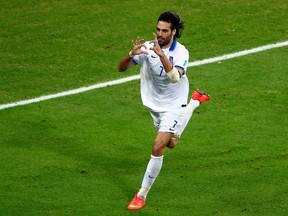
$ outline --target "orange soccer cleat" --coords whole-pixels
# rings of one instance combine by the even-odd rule
[[[193,100],[197,100],[201,103],[200,104],[206,101],[210,100],[210,96],[206,93],[205,92],[198,89],[194,91],[192,95],[192,98]]]
[[[138,210],[145,206],[145,200],[140,197],[136,194],[133,199],[129,204],[127,208],[129,209],[127,210]]]

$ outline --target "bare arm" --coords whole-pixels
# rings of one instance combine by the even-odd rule
[[[132,59],[129,55],[127,55],[123,57],[120,61],[118,65],[118,70],[119,72],[123,72],[129,69],[134,65]]]

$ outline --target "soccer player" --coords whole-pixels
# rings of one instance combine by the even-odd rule
[[[154,141],[150,160],[148,164],[143,178],[141,187],[139,191],[128,205],[128,210],[139,210],[145,205],[147,195],[158,175],[162,166],[164,153],[166,148],[174,148],[191,117],[194,110],[202,103],[210,99],[209,95],[199,90],[194,91],[188,105],[187,103],[189,91],[189,85],[186,73],[187,66],[189,58],[189,53],[185,47],[176,40],[181,37],[182,30],[184,29],[184,23],[177,13],[169,12],[164,12],[159,17],[157,23],[157,33],[153,33],[154,39],[150,41],[145,41],[137,37],[136,41],[132,41],[133,47],[129,53],[121,59],[118,65],[118,71],[123,72],[135,65],[141,64],[140,74],[141,80],[141,96],[143,104],[150,112],[155,126],[157,130],[157,135]]]

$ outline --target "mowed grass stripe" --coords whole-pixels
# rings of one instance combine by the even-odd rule
[[[18,106],[30,104],[61,97],[77,94],[96,89],[114,85],[120,84],[131,81],[140,79],[140,75],[133,75],[135,76],[130,76],[125,78],[114,80],[106,82],[100,83],[85,87],[81,87],[76,89],[70,90],[63,92],[58,93],[31,99],[19,101],[17,102],[5,104],[0,105],[0,110],[1,110]],[[234,58],[243,56],[263,51],[267,50],[281,47],[288,46],[288,41],[284,41],[255,48],[234,53],[224,55],[216,57],[206,59],[198,61],[190,62],[187,67],[193,67],[216,62]]]

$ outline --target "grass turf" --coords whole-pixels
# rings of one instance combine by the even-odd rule
[[[288,215],[287,187],[287,99],[287,48],[284,47],[222,62],[188,69],[190,88],[204,88],[212,95],[213,99],[196,110],[176,150],[167,150],[162,171],[149,195],[147,206],[139,212],[128,212],[125,207],[139,187],[149,158],[151,146],[155,133],[150,116],[140,103],[139,82],[136,81],[67,97],[0,111],[0,125],[1,171],[0,186],[1,198],[0,213],[5,215],[197,215]],[[116,72],[117,61],[129,50],[130,40],[139,35],[150,40],[158,14],[168,8],[153,1],[141,1],[137,3],[129,1],[104,1],[100,2],[90,1],[10,1],[1,3],[1,35],[0,102],[6,103],[65,90],[125,76]],[[287,29],[285,25],[287,5],[285,1],[245,1],[171,1],[169,9],[179,11],[187,23],[181,42],[189,48],[191,61],[251,48],[269,43],[287,40]],[[139,68],[135,68],[129,74],[137,74]]]

